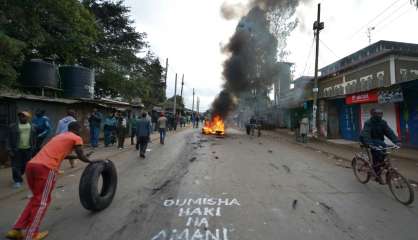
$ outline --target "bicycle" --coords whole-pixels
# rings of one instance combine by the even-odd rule
[[[392,166],[390,156],[389,158],[390,153],[399,149],[401,147],[395,146],[389,146],[385,148],[381,147],[375,147],[371,146],[361,145],[362,152],[356,153],[352,161],[352,168],[355,176],[360,183],[365,184],[369,182],[371,177],[377,182],[378,176],[373,167],[372,158],[370,150],[371,149],[382,152],[385,157],[384,161],[375,167],[380,167],[382,172],[380,176],[385,176],[385,182],[382,182],[382,184],[387,184],[392,194],[396,200],[405,205],[411,204],[414,200],[414,191],[411,185],[407,179],[402,175]]]

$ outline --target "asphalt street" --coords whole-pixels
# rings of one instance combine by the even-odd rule
[[[364,239],[371,240],[418,239],[418,206],[416,202],[409,207],[403,206],[393,198],[387,186],[380,186],[373,182],[363,186],[355,179],[351,170],[337,165],[326,155],[272,136],[250,137],[237,130],[228,129],[226,137],[204,136],[197,129],[188,129],[169,136],[165,146],[152,143],[146,159],[139,159],[136,151],[125,151],[111,157],[117,166],[119,180],[117,194],[111,206],[102,212],[93,214],[82,208],[78,198],[78,183],[81,171],[60,178],[42,228],[50,231],[49,239],[103,239],[192,240],[316,239],[327,240]],[[0,205],[0,232],[5,233],[13,223],[26,202],[26,192],[1,200]]]

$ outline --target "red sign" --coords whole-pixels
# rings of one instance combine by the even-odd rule
[[[374,102],[378,102],[378,92],[375,90],[369,92],[356,94],[350,95],[346,97],[346,104],[350,105],[351,104],[367,103]]]

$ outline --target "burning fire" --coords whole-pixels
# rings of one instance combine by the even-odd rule
[[[225,133],[225,127],[224,122],[220,116],[214,116],[211,121],[206,120],[203,128],[202,129],[202,133],[205,134],[220,135],[224,135]]]

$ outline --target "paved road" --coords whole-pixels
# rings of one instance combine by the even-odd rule
[[[355,180],[350,169],[336,166],[334,161],[325,155],[273,137],[251,138],[231,128],[225,138],[202,136],[195,130],[189,129],[172,136],[164,146],[152,145],[146,160],[139,160],[135,152],[130,151],[122,153],[114,159],[117,165],[119,177],[118,193],[112,205],[101,213],[92,214],[84,210],[79,203],[77,193],[79,173],[61,178],[43,227],[51,231],[50,239],[94,239],[195,240],[314,239],[377,239],[418,239],[418,207],[416,203],[411,207],[402,206],[394,200],[385,186],[379,186],[374,183],[362,185]],[[0,232],[6,231],[25,202],[23,194],[0,202]]]

